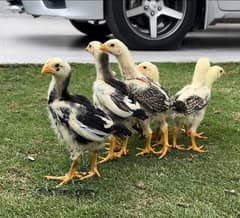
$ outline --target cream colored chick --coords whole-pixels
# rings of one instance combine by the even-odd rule
[[[159,79],[160,73],[158,67],[150,62],[144,62],[137,65],[138,70],[141,72],[141,73],[152,81],[156,83],[159,87],[160,85]],[[160,126],[154,131],[153,135],[152,140],[156,142],[160,142],[157,144],[161,144],[163,143],[161,135],[161,131]]]
[[[206,78],[202,80],[201,85],[194,83],[185,87],[180,91],[176,94],[172,109],[175,114],[175,128],[178,129],[183,125],[185,125],[189,131],[189,135],[191,139],[191,146],[187,149],[199,152],[204,152],[203,146],[199,147],[196,143],[195,137],[202,137],[203,133],[197,133],[197,129],[204,117],[211,94],[211,89],[214,82],[224,74],[223,68],[216,66],[211,67],[203,78]],[[175,131],[175,140],[177,140],[177,135]],[[178,144],[175,141],[174,144]]]
[[[145,147],[138,155],[142,155],[151,153],[158,154],[161,158],[165,156],[170,148],[168,140],[168,125],[166,121],[167,114],[170,106],[170,98],[166,92],[159,86],[155,83],[151,81],[140,72],[135,64],[132,60],[131,54],[125,44],[119,40],[115,39],[111,39],[103,44],[100,49],[111,54],[115,56],[118,60],[122,77],[125,83],[129,89],[132,94],[146,111],[151,118],[142,123],[143,124],[144,134],[146,138],[146,142]],[[152,139],[152,130],[150,126],[151,122],[154,118],[160,123],[161,123],[160,127],[163,133],[163,147],[161,151],[157,152],[153,151],[151,143]]]
[[[206,79],[207,73],[210,68],[210,63],[208,58],[206,57],[200,57],[195,66],[194,72],[191,84],[185,86],[183,90],[181,90],[183,93],[184,89],[188,89],[189,86],[199,87],[203,86],[203,84]],[[183,148],[183,146],[181,145],[176,145],[176,136],[178,133],[178,127],[177,129],[174,125],[173,132],[173,147],[179,148]],[[186,126],[184,126],[183,131],[187,136],[189,136],[189,132]],[[200,138],[206,138],[208,137],[202,136],[197,137]],[[177,122],[177,118],[175,118],[176,123]]]
[[[156,65],[155,65],[150,62],[144,62],[139,64],[138,63],[137,67],[140,72],[145,76],[150,79],[157,84],[160,85],[159,82],[159,74],[160,74],[158,69]]]

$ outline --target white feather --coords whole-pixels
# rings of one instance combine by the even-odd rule
[[[69,120],[69,124],[74,131],[81,136],[89,140],[93,141],[100,142],[104,141],[104,137],[109,135],[101,131],[94,129],[89,128],[89,127],[81,123],[80,121],[76,119],[76,115],[75,114],[71,114]]]
[[[100,104],[100,108],[105,108],[105,110],[107,110],[120,117],[125,118],[126,118],[132,115],[132,112],[127,112],[120,109],[112,100],[110,96],[112,94],[115,92],[115,89],[111,86],[106,83],[102,80],[96,80],[94,83],[93,87],[95,98],[95,104]],[[129,103],[126,99],[126,98],[124,99],[126,104],[130,104]]]

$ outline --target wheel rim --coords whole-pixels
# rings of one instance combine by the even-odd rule
[[[150,40],[158,40],[166,38],[174,34],[178,30],[182,23],[184,19],[186,13],[187,7],[187,0],[177,0],[179,1],[171,0],[123,0],[124,17],[127,23],[134,33],[138,35],[142,38]]]

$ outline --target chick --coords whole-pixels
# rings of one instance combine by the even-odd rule
[[[131,133],[128,129],[121,125],[115,125],[110,117],[100,109],[95,109],[95,108],[86,97],[78,95],[73,95],[69,94],[68,90],[71,74],[71,66],[60,58],[50,58],[43,67],[41,73],[51,75],[52,79],[49,86],[48,95],[48,108],[50,120],[55,131],[59,137],[69,148],[73,162],[68,172],[63,176],[58,177],[54,176],[48,176],[45,178],[52,180],[57,180],[61,181],[58,187],[63,185],[76,178],[81,180],[100,175],[97,168],[97,150],[98,150],[105,146],[104,141],[114,134],[120,137],[124,136],[125,137],[130,135]],[[82,175],[77,171],[77,167],[80,161],[80,155],[84,150],[88,150],[91,154],[91,169],[87,175]]]
[[[150,62],[144,62],[137,65],[138,72],[139,71],[145,76],[157,84],[160,85],[159,80],[159,74],[160,74],[158,69],[156,65],[155,65]]]
[[[134,117],[143,121],[148,118],[145,112],[141,109],[140,105],[130,94],[125,83],[115,78],[113,73],[110,67],[109,60],[109,55],[100,50],[101,43],[97,41],[91,41],[85,49],[95,58],[96,64],[96,79],[93,86],[93,97],[95,105],[103,110],[113,118],[117,122],[127,124],[130,118]],[[114,153],[115,144],[111,143],[110,149],[107,157],[102,160],[101,163],[105,162],[112,159],[120,157],[127,154],[128,136],[124,141],[123,145],[119,154]],[[112,141],[116,142],[116,138],[114,136]]]
[[[195,66],[194,72],[191,84],[185,86],[181,91],[182,92],[185,90],[183,89],[188,89],[188,87],[193,85],[196,87],[201,87],[203,84],[206,78],[207,73],[210,68],[210,63],[208,58],[206,57],[200,57]],[[183,145],[177,145],[176,142],[176,136],[178,133],[178,129],[175,125],[173,128],[173,147],[178,147],[183,148]],[[185,127],[181,130],[185,133],[186,136],[190,136],[188,131],[187,126],[183,126]],[[200,138],[206,138],[208,137],[202,136],[197,137]],[[175,122],[177,122],[177,119],[179,118],[175,118]]]
[[[178,129],[183,125],[186,125],[191,139],[191,146],[187,149],[199,152],[204,152],[203,146],[199,147],[196,143],[195,137],[202,138],[203,133],[197,133],[197,129],[204,117],[211,94],[211,89],[214,82],[224,74],[224,69],[218,66],[210,67],[204,77],[204,71],[202,77],[202,81],[199,80],[193,80],[192,84],[185,87],[176,94],[175,99],[173,103],[172,109],[175,114],[175,128]],[[174,131],[174,137],[173,144],[177,145],[177,131]]]
[[[159,86],[145,77],[137,68],[133,61],[130,53],[126,45],[119,40],[115,39],[111,39],[103,44],[100,49],[111,54],[115,56],[118,60],[123,80],[133,95],[145,110],[147,111],[150,118],[146,120],[143,124],[144,133],[146,140],[145,148],[139,153],[136,155],[143,155],[151,153],[158,154],[161,158],[165,156],[170,148],[168,140],[168,125],[166,121],[167,114],[170,106],[170,98],[166,92]],[[152,147],[151,143],[152,139],[152,130],[150,126],[151,122],[154,118],[160,123],[160,127],[163,133],[163,148],[159,152],[155,152]]]
[[[160,73],[157,66],[153,64],[150,62],[144,62],[137,65],[137,69],[145,76],[149,79],[154,82],[159,86],[160,86],[159,77],[160,77]],[[155,131],[153,134],[152,139],[152,141],[158,142],[158,144],[162,144],[163,142],[163,138],[161,136],[162,130],[161,132],[160,125]]]

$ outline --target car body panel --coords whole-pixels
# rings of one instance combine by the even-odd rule
[[[103,6],[103,0],[66,0],[66,8],[60,9],[53,9],[47,8],[43,1],[41,0],[22,0],[23,5],[26,12],[29,14],[36,16],[57,16],[64,17],[69,19],[88,20],[100,20],[104,19]]]
[[[219,22],[240,22],[240,9],[238,12],[237,10],[235,11],[229,10],[229,11],[221,9],[219,3],[220,5],[220,1],[207,0],[207,4],[205,16],[205,28],[209,27],[207,26],[209,25],[213,25]],[[227,2],[231,2],[233,5],[233,2],[237,3],[236,4],[236,6],[240,4],[238,1],[227,1]],[[231,5],[231,8],[235,6]],[[230,9],[230,6],[229,7]]]
[[[240,11],[240,2],[239,0],[235,1],[237,0],[218,0],[218,3],[220,10],[229,11]]]

